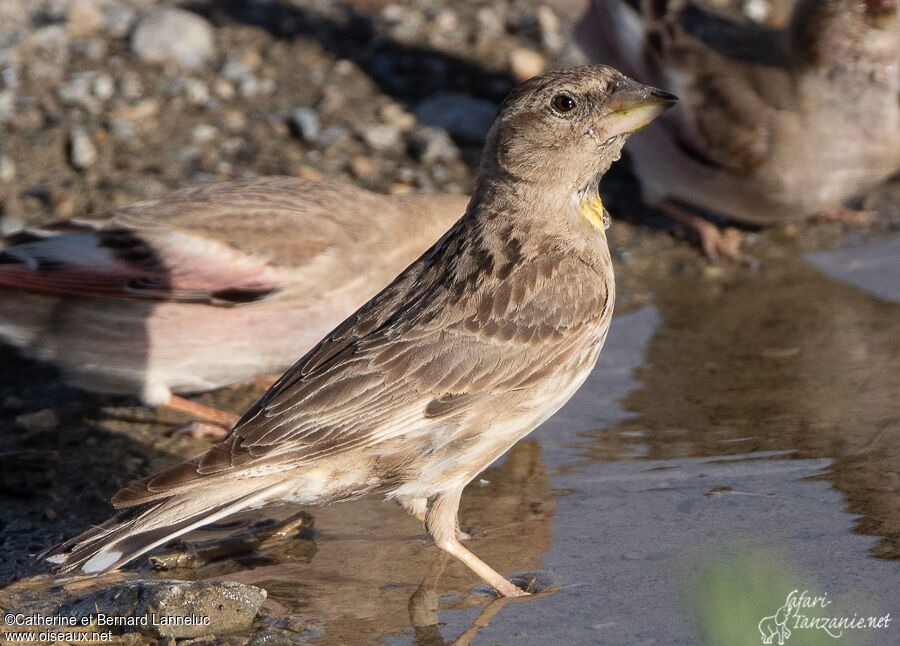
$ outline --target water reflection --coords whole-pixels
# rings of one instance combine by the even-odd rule
[[[490,596],[468,592],[480,582],[470,571],[456,561],[435,560],[437,550],[429,542],[420,523],[402,512],[393,504],[367,499],[315,510],[316,525],[322,533],[317,542],[317,550],[310,563],[277,563],[231,574],[227,578],[263,586],[270,595],[265,605],[275,616],[322,624],[322,636],[315,642],[322,644],[364,643],[376,636],[407,634],[413,630],[422,643],[434,644],[438,622],[428,619],[439,609],[476,609],[474,619],[450,639],[471,638],[483,622],[499,611],[502,603],[483,608]],[[460,507],[460,524],[472,534],[470,549],[505,573],[539,569],[541,556],[552,544],[551,528],[556,506],[538,441],[526,440],[516,445],[503,463],[484,472],[466,491]]]
[[[882,301],[852,286],[831,280],[800,260],[787,260],[767,268],[757,280],[702,285],[676,278],[655,294],[662,323],[647,348],[644,364],[634,372],[642,385],[623,400],[623,407],[638,414],[609,428],[588,433],[592,440],[582,447],[592,460],[630,459],[637,453],[647,459],[726,455],[759,451],[793,451],[801,458],[832,458],[835,462],[826,476],[845,497],[850,514],[859,514],[858,531],[882,537],[873,553],[886,558],[900,557],[900,412],[896,398],[900,388],[900,304]]]

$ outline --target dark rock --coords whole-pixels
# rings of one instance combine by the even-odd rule
[[[118,617],[120,622],[134,623],[139,625],[110,626],[114,633],[138,632],[156,637],[194,638],[213,634],[221,635],[245,630],[250,626],[266,596],[266,591],[256,587],[228,581],[211,581],[187,582],[168,580],[137,580],[125,582],[91,594],[79,600],[63,604],[54,610],[54,615],[103,617],[110,621]]]
[[[483,142],[498,110],[498,106],[492,102],[453,92],[438,92],[425,99],[416,108],[415,115],[422,124],[444,129],[451,135],[469,142]]]

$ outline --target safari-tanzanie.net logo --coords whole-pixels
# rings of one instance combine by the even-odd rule
[[[820,631],[832,638],[840,640],[849,631],[868,629],[887,629],[891,621],[890,613],[880,616],[859,616],[857,612],[850,615],[838,615],[830,608],[832,601],[827,598],[827,592],[818,597],[810,594],[808,590],[800,591],[796,589],[788,593],[785,603],[773,615],[762,618],[758,625],[763,644],[776,644],[783,646],[795,631]]]

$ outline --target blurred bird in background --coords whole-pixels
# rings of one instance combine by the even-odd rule
[[[238,416],[173,395],[213,389],[282,371],[422,253],[464,213],[469,198],[461,195],[378,195],[350,185],[273,177],[203,185],[181,190],[159,199],[17,233],[3,239],[0,248],[0,339],[20,348],[27,355],[59,365],[72,383],[89,391],[137,395],[148,405],[172,407],[230,429]]]
[[[769,225],[815,215],[855,222],[870,220],[870,214],[850,211],[842,203],[881,182],[900,169],[900,25],[896,0],[799,0],[785,29],[777,30],[720,16],[685,0],[594,0],[578,27],[578,40],[592,58],[615,66],[639,80],[665,88],[683,98],[679,105],[629,141],[628,149],[647,200],[695,231],[711,260],[721,254],[740,259],[739,240],[725,238],[715,226],[692,211],[695,207],[752,225]]]

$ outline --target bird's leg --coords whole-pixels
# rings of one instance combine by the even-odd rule
[[[426,514],[428,503],[427,498],[415,498],[404,497],[396,499],[399,505],[409,514],[417,518],[420,522],[425,523]],[[458,522],[456,528],[456,533],[458,540],[462,541],[471,539],[471,535],[458,527]]]
[[[425,528],[437,547],[458,559],[497,591],[502,597],[514,597],[528,594],[513,584],[474,555],[461,544],[456,534],[458,529],[457,514],[461,494],[461,490],[435,496],[430,499],[425,517]]]
[[[201,434],[222,437],[227,435],[240,418],[234,414],[211,407],[174,395],[170,395],[169,400],[162,405],[167,408],[189,414],[204,421],[195,427],[201,430]],[[198,434],[195,429],[194,433]]]
[[[753,265],[753,261],[742,253],[740,249],[742,241],[741,235],[733,236],[724,234],[716,225],[697,215],[673,200],[664,198],[658,205],[660,209],[694,233],[698,237],[701,248],[711,262],[717,262],[720,256],[723,256],[744,264]]]

